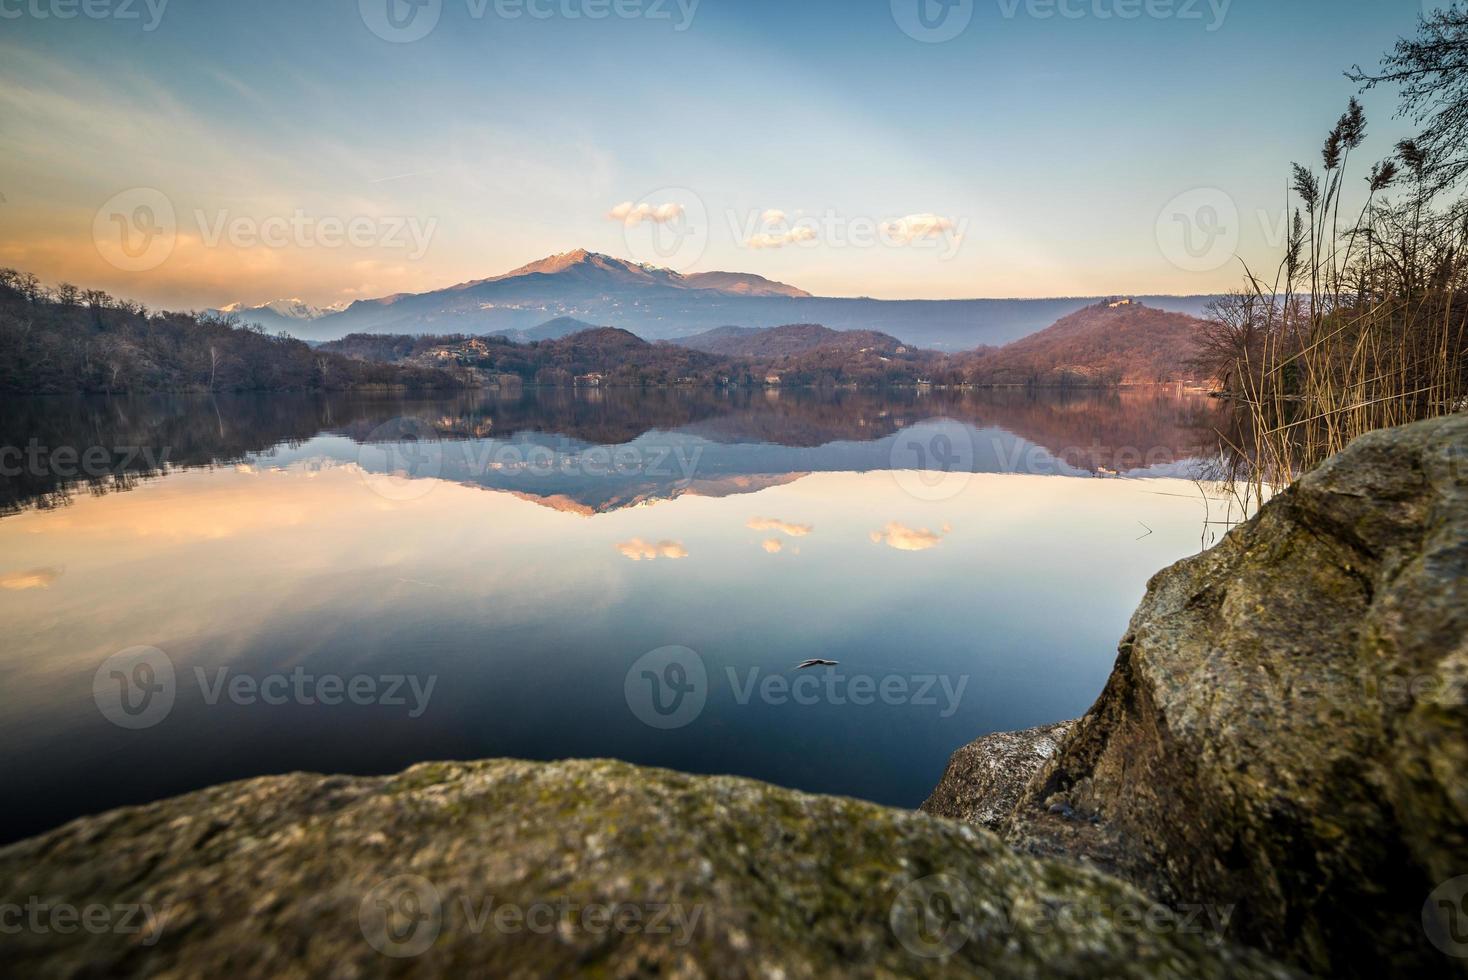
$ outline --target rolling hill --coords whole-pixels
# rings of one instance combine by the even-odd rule
[[[562,316],[552,319],[530,330],[524,332],[525,339],[531,341],[556,339],[589,330],[597,329],[600,325],[594,324],[571,317]]]
[[[965,358],[965,372],[975,384],[1063,384],[1084,385],[1143,384],[1162,381],[1197,380],[1197,372],[1190,363],[1196,353],[1198,332],[1203,322],[1191,316],[1152,308],[1131,299],[1101,302],[1064,317],[1043,331],[995,350],[978,352]]]
[[[728,326],[676,340],[677,345],[724,356],[765,359],[808,354],[816,351],[845,352],[872,350],[890,353],[903,346],[903,342],[889,335],[872,331],[837,331],[818,324],[793,324],[765,329]]]
[[[511,374],[527,382],[565,387],[576,383],[579,376],[599,375],[596,384],[623,385],[667,385],[690,379],[698,383],[711,384],[732,369],[729,359],[666,343],[651,343],[625,330],[611,327],[594,327],[561,337],[523,344],[501,336],[484,337],[357,334],[320,345],[319,350],[358,359],[413,366],[471,369],[483,380]]]

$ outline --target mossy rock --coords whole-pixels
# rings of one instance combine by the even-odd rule
[[[1106,691],[1028,786],[1001,831],[1031,853],[1086,857],[1177,907],[1206,903],[1238,906],[1228,934],[1322,975],[1428,975],[1468,971],[1468,943],[1444,942],[1450,912],[1428,902],[1435,889],[1468,872],[1468,415],[1463,414],[1365,435],[1275,499],[1212,550],[1158,573],[1131,622]]]
[[[807,795],[743,779],[696,777],[600,760],[551,764],[487,761],[419,766],[389,779],[291,775],[253,780],[85,819],[0,851],[5,900],[148,908],[159,918],[160,933],[22,931],[5,939],[6,967],[17,975],[338,977],[403,976],[602,977],[1058,976],[1197,977],[1288,976],[1288,971],[1158,907],[1126,884],[1083,869],[1017,854],[993,835],[957,822],[844,799]]]

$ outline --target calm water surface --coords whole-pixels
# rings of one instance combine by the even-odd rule
[[[76,816],[254,775],[297,770],[379,774],[436,759],[606,757],[703,773],[729,773],[912,808],[924,800],[954,748],[980,735],[1080,716],[1101,690],[1129,616],[1153,572],[1203,547],[1222,510],[1191,478],[1214,421],[1208,400],[1169,391],[1089,394],[529,391],[434,401],[293,397],[26,400],[0,403],[0,614],[4,620],[0,775],[8,789],[0,840],[32,834]],[[808,657],[840,664],[795,672]]]

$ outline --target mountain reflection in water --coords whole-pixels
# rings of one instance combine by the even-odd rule
[[[594,512],[690,492],[741,492],[778,483],[789,474],[912,467],[1048,475],[1185,474],[1192,459],[1214,455],[1219,410],[1211,399],[1170,388],[1093,391],[999,389],[960,392],[658,389],[525,389],[426,399],[360,396],[256,395],[42,398],[5,401],[0,430],[0,514],[65,505],[75,493],[125,491],[163,471],[239,463],[263,454],[292,459],[292,451],[317,436],[342,436],[361,446],[435,441],[429,452],[357,452],[360,464],[522,493],[561,508]],[[895,439],[903,431],[935,418],[960,423],[925,432],[959,443],[948,460],[923,460]]]
[[[956,747],[990,731],[1021,729],[1082,714],[1103,686],[1119,639],[1150,575],[1203,544],[1208,502],[1188,476],[1213,424],[1209,400],[1165,391],[1031,395],[1023,392],[531,391],[430,401],[351,398],[37,399],[3,405],[0,537],[0,686],[6,693],[0,778],[9,790],[0,841],[32,833],[79,815],[250,776],[293,771],[380,773],[435,759],[609,757],[695,772],[728,773],[908,807],[919,805]],[[147,677],[174,679],[166,711],[141,726],[105,711],[120,676],[110,658],[143,646],[167,657]],[[293,694],[296,676],[393,687],[397,700],[358,704]],[[684,691],[696,674],[704,679],[695,711],[677,726],[638,699]],[[271,703],[251,693],[277,681],[291,695]],[[795,674],[793,666],[814,657],[840,666]]]

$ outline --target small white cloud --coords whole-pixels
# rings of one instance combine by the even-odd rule
[[[882,225],[882,232],[892,238],[903,243],[911,243],[921,239],[940,238],[951,232],[956,240],[961,238],[954,220],[931,213],[909,215]]]
[[[768,226],[771,225],[784,224],[787,220],[787,215],[783,210],[777,209],[768,209],[761,214],[761,223]]]
[[[781,248],[788,245],[814,241],[817,237],[815,229],[805,226],[796,226],[787,232],[779,233],[764,233],[753,236],[744,242],[745,247],[756,249]]]
[[[762,544],[764,551],[771,554],[779,554],[783,549],[783,544],[781,540],[777,538],[771,538],[764,541]]]
[[[616,206],[607,213],[608,219],[622,222],[627,228],[633,228],[644,222],[650,222],[656,224],[666,224],[681,218],[685,212],[683,205],[671,202],[658,205],[647,203],[635,204],[629,200]]]

